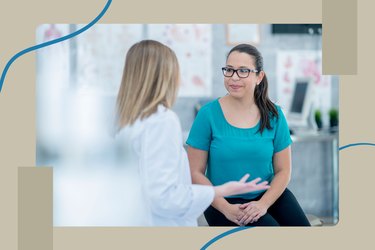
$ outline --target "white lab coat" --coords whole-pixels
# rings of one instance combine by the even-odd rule
[[[197,219],[212,202],[214,198],[214,190],[212,186],[200,185],[192,184],[187,155],[183,146],[181,128],[179,120],[176,114],[171,110],[159,105],[156,113],[142,120],[137,120],[132,126],[124,128],[118,134],[122,140],[130,140],[133,151],[137,159],[142,192],[145,211],[134,216],[145,216],[143,221],[147,221],[147,225],[139,225],[142,226],[197,226]]]

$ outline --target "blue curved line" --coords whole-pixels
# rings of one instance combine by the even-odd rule
[[[215,242],[226,236],[246,229],[250,228],[252,227],[238,227],[223,233],[219,235],[212,239],[204,245],[201,249],[201,250],[205,250],[211,245]],[[344,145],[346,146],[339,147],[339,150],[342,150],[350,147],[361,146],[375,146],[375,143],[367,143],[364,142],[360,143],[355,143]]]
[[[6,65],[2,73],[2,75],[0,79],[0,92],[1,94],[2,87],[5,80],[5,75],[6,77],[7,72],[14,61],[21,56],[27,53],[53,44],[58,43],[71,38],[80,34],[88,29],[101,19],[108,9],[112,1],[113,0],[108,0],[108,1],[104,8],[98,16],[87,25],[80,29],[70,34],[57,39],[46,42],[29,48],[25,49],[20,52],[19,52],[10,59]]]
[[[339,150],[342,150],[350,147],[359,146],[375,146],[375,143],[352,143],[354,144],[350,144],[340,147]]]
[[[201,250],[205,250],[211,245],[215,242],[228,235],[235,233],[239,231],[245,230],[253,227],[248,227],[240,226],[242,227],[237,227],[228,231],[225,232],[215,237],[205,244],[201,249]]]

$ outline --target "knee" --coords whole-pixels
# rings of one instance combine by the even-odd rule
[[[270,227],[279,227],[280,225],[274,217],[273,217],[268,213],[267,212],[264,216],[260,217],[260,218],[257,222],[251,223],[249,223],[245,226],[253,226]]]
[[[279,198],[292,199],[296,200],[296,199],[293,193],[292,193],[287,187]]]

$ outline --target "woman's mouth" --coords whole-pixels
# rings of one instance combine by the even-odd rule
[[[234,90],[237,90],[241,88],[243,86],[237,85],[229,85],[230,88]]]

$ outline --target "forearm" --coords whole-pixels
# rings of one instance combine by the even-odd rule
[[[290,179],[290,171],[286,170],[284,170],[276,173],[270,185],[270,187],[262,197],[260,200],[266,204],[268,208],[279,198],[286,188],[289,183]]]
[[[192,173],[192,181],[194,184],[198,184],[207,185],[213,186],[213,185],[209,179],[202,173],[200,172],[196,172],[198,173]],[[216,194],[214,200],[211,205],[218,210],[223,213],[223,211],[229,203],[222,197],[217,197]],[[216,193],[216,190],[215,191]]]

